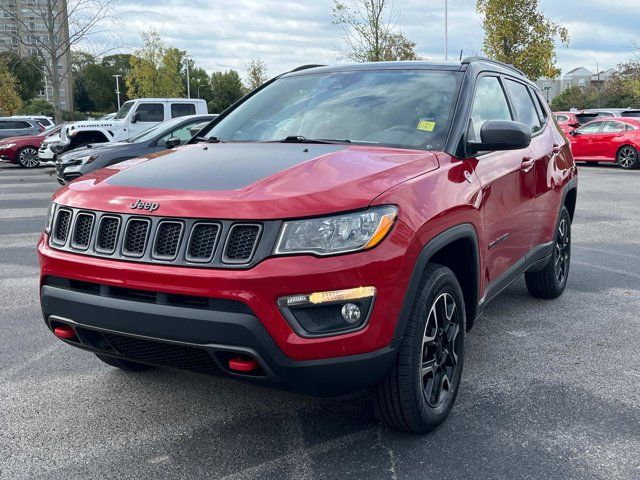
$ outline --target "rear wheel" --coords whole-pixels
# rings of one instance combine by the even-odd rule
[[[638,151],[634,147],[630,146],[625,146],[619,149],[616,160],[618,166],[624,169],[633,169],[638,168],[639,162]]]
[[[123,370],[132,371],[143,371],[148,370],[154,368],[151,366],[127,360],[106,355],[99,354],[95,354],[101,361],[109,365]]]
[[[425,433],[436,428],[447,418],[455,402],[462,373],[464,357],[465,307],[461,289],[455,275],[449,268],[432,264],[425,271],[414,303],[395,365],[382,382],[372,389],[372,401],[378,420],[393,428],[414,433]]]
[[[569,212],[565,206],[563,206],[557,227],[554,242],[553,254],[548,264],[540,271],[525,273],[525,280],[528,291],[532,296],[540,298],[553,299],[559,297],[563,292],[566,286],[569,272],[571,257],[571,218]]]
[[[16,158],[19,165],[25,168],[34,168],[39,166],[40,162],[38,156],[38,150],[33,147],[25,147],[17,152]]]

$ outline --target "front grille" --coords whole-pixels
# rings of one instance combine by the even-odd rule
[[[103,216],[100,222],[95,246],[96,250],[102,253],[113,253],[115,250],[120,222],[119,217]]]
[[[193,228],[188,248],[187,257],[188,260],[199,262],[208,261],[212,259],[217,241],[220,225],[208,223],[196,223]]]
[[[225,249],[223,260],[228,263],[242,263],[250,261],[256,246],[260,230],[259,225],[248,225],[242,224],[233,226],[229,235]]]
[[[234,269],[249,268],[270,255],[282,222],[275,220],[259,222],[238,222],[231,220],[207,220],[184,218],[180,219],[136,214],[121,214],[83,210],[67,207],[57,207],[50,242],[50,247],[74,253],[137,262]]]
[[[128,256],[136,256],[140,257],[144,254],[150,223],[150,221],[146,219],[138,219],[134,218],[129,221],[126,227],[124,244],[123,249],[123,253]]]
[[[166,343],[108,333],[104,333],[103,335],[116,352],[132,360],[159,365],[167,367],[188,370],[193,372],[216,375],[225,373],[205,350],[195,347],[191,347]]]
[[[60,209],[56,217],[54,232],[53,238],[55,243],[60,244],[66,243],[67,238],[69,231],[71,220],[72,214],[70,210],[64,209]]]
[[[92,214],[82,212],[77,215],[75,223],[72,241],[73,248],[84,249],[88,248],[92,232],[94,219],[94,215]]]
[[[154,253],[154,257],[172,259],[177,255],[182,233],[183,225],[181,222],[173,221],[161,221],[156,234]]]

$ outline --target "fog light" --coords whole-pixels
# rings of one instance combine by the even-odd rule
[[[352,303],[347,303],[342,307],[341,312],[343,318],[347,323],[353,324],[359,322],[361,317],[361,313],[360,308],[356,305]]]

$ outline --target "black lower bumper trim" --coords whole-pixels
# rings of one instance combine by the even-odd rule
[[[310,361],[295,361],[285,356],[256,317],[249,311],[220,311],[156,304],[110,297],[45,285],[41,289],[41,306],[46,323],[51,329],[51,322],[68,323],[76,329],[79,342],[68,341],[72,345],[96,352],[150,364],[213,374],[221,373],[273,384],[296,392],[319,396],[338,395],[362,390],[380,381],[395,362],[397,341],[385,349],[365,354]],[[245,375],[229,370],[225,360],[233,353],[243,353],[256,359],[260,367],[257,374]]]

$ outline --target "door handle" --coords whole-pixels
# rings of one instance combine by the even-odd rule
[[[524,157],[521,164],[521,169],[524,173],[528,173],[533,168],[535,164],[535,160],[533,158],[529,157]]]

